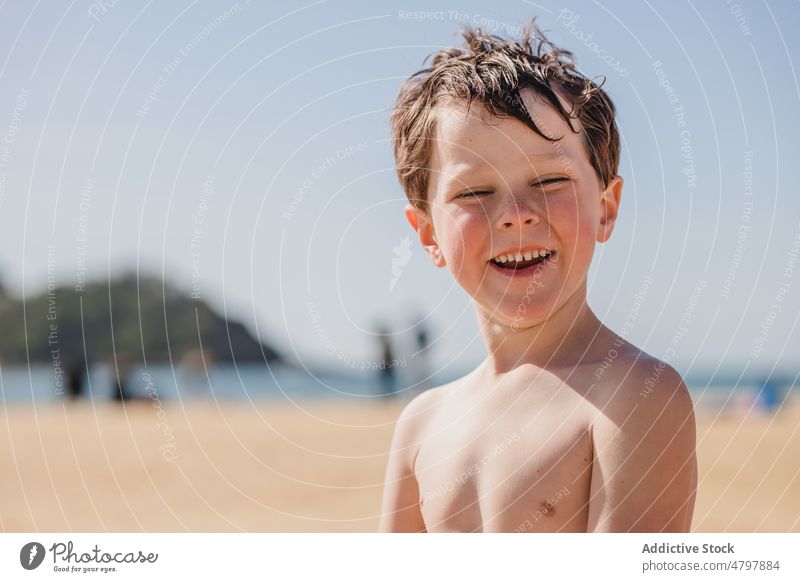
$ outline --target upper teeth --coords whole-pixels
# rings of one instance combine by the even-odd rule
[[[519,252],[515,254],[505,254],[497,256],[493,260],[500,263],[503,263],[511,261],[521,262],[523,260],[530,260],[536,257],[546,257],[551,251],[543,249],[531,251]]]

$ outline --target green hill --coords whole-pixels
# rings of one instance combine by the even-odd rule
[[[255,340],[242,324],[226,320],[215,313],[202,301],[190,298],[156,278],[129,274],[108,283],[88,283],[81,293],[70,287],[57,287],[21,301],[0,292],[0,360],[4,363],[25,363],[28,356],[31,361],[50,361],[57,356],[82,358],[85,351],[90,360],[109,360],[115,354],[138,360],[145,358],[150,362],[179,361],[184,354],[202,347],[206,355],[212,354],[217,361],[259,361],[280,359],[277,352]]]

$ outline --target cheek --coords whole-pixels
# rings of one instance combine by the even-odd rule
[[[544,206],[545,216],[548,223],[563,244],[572,246],[577,229],[577,222],[579,218],[579,209],[574,194],[567,192],[563,192],[556,196],[548,197]]]
[[[488,224],[486,216],[482,211],[468,212],[461,210],[442,216],[442,226],[439,230],[440,236],[439,241],[446,258],[451,265],[459,265],[466,259],[481,252],[483,242],[488,231]]]
[[[579,197],[581,193],[566,193],[564,195],[552,200],[548,208],[551,221],[558,225],[560,236],[568,246],[581,246],[594,227],[591,209]]]
[[[569,250],[568,256],[563,256],[574,264],[582,264],[590,261],[595,249],[596,235],[596,226],[591,207],[576,200],[575,196],[568,196],[558,209],[559,237],[563,243]]]

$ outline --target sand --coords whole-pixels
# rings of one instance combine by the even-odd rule
[[[6,407],[0,425],[0,527],[1,531],[218,532],[376,531],[383,477],[393,424],[404,402],[351,404],[332,401],[304,401],[298,404],[189,402],[165,404],[160,410],[147,400],[119,406],[109,403],[57,403],[44,406]],[[699,489],[692,531],[783,532],[800,530],[800,405],[793,403],[774,416],[738,413],[721,418],[712,412],[698,412]]]

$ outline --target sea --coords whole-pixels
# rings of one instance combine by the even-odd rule
[[[165,401],[200,399],[239,401],[313,399],[329,398],[367,401],[391,396],[409,398],[429,387],[443,384],[465,374],[469,371],[445,371],[433,375],[415,376],[412,370],[406,369],[390,375],[371,370],[348,373],[314,370],[284,363],[221,363],[200,371],[166,363],[132,367],[125,383],[126,389],[132,398]],[[710,408],[751,406],[760,403],[769,408],[778,406],[788,395],[797,392],[797,375],[789,369],[742,374],[734,370],[700,371],[683,375],[696,406]],[[33,364],[29,366],[0,365],[0,398],[4,404],[43,404],[67,399],[66,377],[47,364]],[[94,364],[84,379],[82,397],[94,400],[111,400],[115,389],[116,374],[111,364]]]

